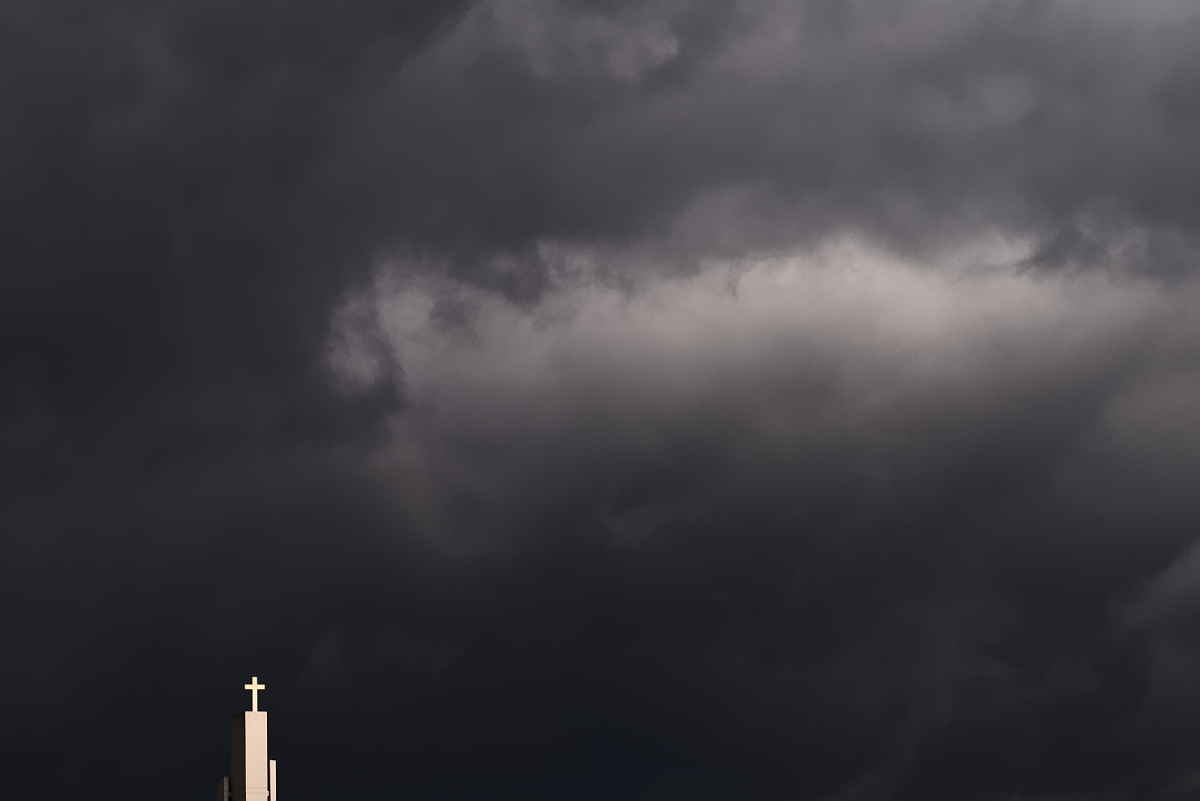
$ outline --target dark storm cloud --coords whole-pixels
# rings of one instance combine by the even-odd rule
[[[561,556],[540,578],[553,587],[563,573],[586,583],[558,600],[582,611],[551,610],[564,638],[600,639],[587,658],[602,665],[599,687],[635,695],[615,704],[650,730],[667,730],[762,792],[773,783],[821,794],[846,781],[873,795],[893,793],[902,779],[971,795],[999,789],[1038,793],[1044,781],[1091,789],[1128,778],[1059,761],[1081,733],[1069,719],[1033,736],[1075,702],[1118,716],[1133,714],[1139,676],[1136,655],[1107,623],[1108,605],[1134,593],[1150,559],[1176,546],[1180,531],[1139,536],[1087,498],[1070,498],[1071,483],[1112,491],[1105,467],[1117,446],[1088,451],[1091,441],[1140,435],[1133,421],[1108,421],[1124,382],[1159,344],[1158,316],[1172,316],[1152,288],[1048,283],[1007,274],[984,280],[942,279],[879,263],[860,251],[842,258],[863,272],[847,278],[828,264],[749,268],[729,295],[726,276],[663,288],[628,307],[618,294],[584,289],[527,316],[477,298],[474,337],[432,333],[421,322],[439,294],[409,287],[383,315],[403,355],[413,403],[387,464],[407,518],[437,538],[482,537],[466,547]],[[1124,500],[1125,513],[1148,516],[1155,506],[1141,491]],[[975,758],[994,777],[982,779],[954,765]],[[959,735],[976,738],[961,754],[951,745]],[[569,673],[591,675],[596,665],[578,664]]]
[[[0,492],[5,796],[202,796],[225,768],[225,716],[251,673],[264,677],[286,792],[297,797],[817,798],[1178,797],[1195,793],[1196,562],[1197,299],[1197,12],[1187,3],[548,2],[363,3],[8,3],[0,12]]]
[[[1153,237],[1193,236],[1196,116],[1188,109],[1198,67],[1192,48],[1197,20],[1183,5],[1155,4],[1134,15],[1115,4],[1031,3],[918,3],[884,9],[865,3],[752,3],[718,7],[677,3],[624,8],[613,21],[585,8],[542,3],[478,4],[452,32],[400,70],[377,105],[365,108],[334,173],[351,188],[415,185],[422,191],[396,197],[401,224],[439,241],[472,241],[518,248],[532,238],[636,237],[671,223],[682,209],[705,215],[705,198],[726,196],[697,227],[695,247],[740,249],[784,245],[839,229],[862,228],[901,247],[935,247],[948,236],[988,226],[1038,234],[1048,242],[1042,260],[1060,260],[1088,244],[1103,251],[1129,227]]]

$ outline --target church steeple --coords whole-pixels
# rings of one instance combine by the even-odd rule
[[[223,779],[219,786],[220,796],[219,801],[278,801],[276,778],[276,761],[268,760],[267,741],[267,712],[258,710],[258,692],[266,689],[255,676],[244,688],[252,692],[252,710],[231,716],[232,762],[231,776]]]

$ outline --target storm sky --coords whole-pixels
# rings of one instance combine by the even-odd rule
[[[388,2],[384,0],[4,0],[0,13],[0,797],[207,800],[229,767],[229,715],[248,708],[244,682],[260,677],[284,799],[1106,800],[1200,798],[1200,6],[1190,0],[732,0]]]

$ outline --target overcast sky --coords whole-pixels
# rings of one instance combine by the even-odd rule
[[[611,2],[536,0],[4,0],[0,19],[0,797],[206,801],[229,768],[229,715],[248,708],[243,684],[259,676],[285,801],[405,799],[1104,801],[1200,799],[1200,5],[1191,0],[659,0]]]

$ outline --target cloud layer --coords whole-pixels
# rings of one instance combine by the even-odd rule
[[[1200,353],[1197,208],[1200,14],[1187,2],[554,2],[550,0],[92,3],[17,1],[0,10],[0,608],[6,639],[0,694],[4,797],[200,797],[226,769],[226,723],[250,674],[263,678],[284,790],[297,800],[327,798],[1192,798],[1198,785],[1200,628],[1194,475],[1200,463]]]

